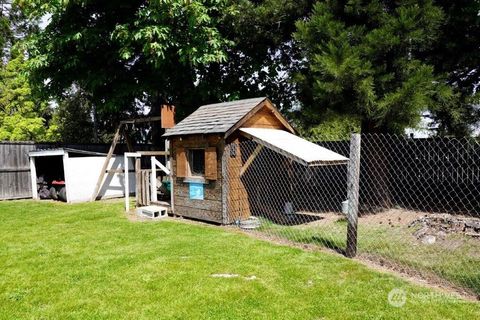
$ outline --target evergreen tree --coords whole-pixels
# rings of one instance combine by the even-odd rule
[[[438,109],[440,104],[449,105],[454,98],[454,94],[442,80],[435,76],[433,66],[426,63],[422,57],[437,40],[439,29],[444,18],[442,10],[431,1],[405,1],[397,2],[378,0],[351,0],[347,1],[327,0],[315,4],[312,14],[308,19],[297,23],[296,38],[304,54],[303,71],[296,76],[300,99],[303,103],[302,118],[307,125],[314,125],[321,122],[326,112],[334,112],[356,118],[361,125],[362,132],[389,132],[402,133],[406,127],[415,127],[419,122],[422,111]]]
[[[480,82],[480,1],[474,0],[436,0],[436,4],[443,9],[445,16],[444,22],[440,29],[439,38],[426,54],[425,59],[434,66],[436,73],[445,75],[446,81],[454,91],[456,99],[448,105],[439,104],[439,108],[433,109],[431,115],[432,119],[438,126],[439,134],[444,135],[466,136],[471,134],[473,129],[478,123],[480,119],[480,93],[478,89]]]

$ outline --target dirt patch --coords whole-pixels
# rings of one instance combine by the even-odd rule
[[[301,212],[299,212],[298,215],[313,217],[310,220],[300,225],[297,225],[297,228],[312,228],[318,226],[325,226],[345,219],[344,215],[332,212],[324,213]]]
[[[235,278],[240,276],[237,274],[223,273],[221,274],[212,274],[211,277],[216,278]]]
[[[365,214],[359,217],[359,225],[380,225],[396,227],[397,226],[407,226],[414,221],[420,218],[431,215],[424,212],[401,209],[390,209],[390,210],[372,214]],[[346,219],[344,215],[332,212],[324,213],[300,212],[300,214],[318,217],[318,219],[304,224],[301,226],[308,228],[318,226],[322,226],[341,221]]]
[[[126,215],[127,219],[132,222],[139,222],[152,221],[152,219],[149,219],[145,217],[142,217],[136,214],[135,210],[132,210],[126,213]]]
[[[392,209],[380,213],[363,215],[359,217],[359,225],[365,224],[374,225],[379,225],[402,226],[407,226],[414,221],[422,217],[430,215],[424,212],[416,211],[401,209]]]
[[[248,281],[252,281],[257,279],[258,278],[254,275],[246,276],[241,276],[238,274],[225,273],[222,273],[218,274],[212,274],[211,277],[216,278],[236,278],[240,277],[245,280]]]

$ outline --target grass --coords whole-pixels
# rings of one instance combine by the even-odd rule
[[[399,266],[408,268],[427,275],[434,274],[456,285],[464,288],[480,296],[480,240],[456,234],[450,234],[444,240],[440,240],[433,244],[425,244],[419,241],[412,235],[413,231],[406,226],[397,226],[393,228],[387,225],[371,224],[364,224],[360,223],[358,233],[358,246],[359,254],[375,260],[382,259]],[[324,225],[317,225],[313,227],[297,226],[285,226],[274,224],[263,218],[261,231],[267,234],[273,234],[296,242],[317,244],[340,251],[345,248],[346,236],[346,222],[342,220]]]
[[[165,221],[149,223],[130,222],[123,215],[121,202],[117,201],[70,205],[51,202],[13,201],[0,203],[0,319],[126,319],[332,319],[385,318],[472,319],[480,317],[480,305],[407,283],[391,275],[379,273],[353,261],[329,253],[303,251],[299,249],[269,243],[213,226],[197,225],[175,221]],[[407,299],[403,307],[390,306],[386,296],[394,288],[405,290]],[[220,273],[239,274],[233,278],[216,278],[211,275]],[[255,279],[249,281],[246,277],[255,275]]]

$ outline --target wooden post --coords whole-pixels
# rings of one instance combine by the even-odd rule
[[[139,158],[135,158],[135,167],[136,187],[136,194],[135,192],[136,200],[136,205],[137,207],[140,206],[141,196],[141,185],[142,181],[141,176],[141,158],[137,157]]]
[[[155,156],[152,156],[151,159],[151,201],[156,202],[157,200],[157,186],[156,181],[157,183],[156,174],[156,165],[155,160],[156,160]]]
[[[143,170],[143,174],[142,176],[143,180],[142,201],[144,206],[146,206],[150,205],[150,183],[149,179],[151,172],[148,170]]]
[[[129,210],[129,162],[128,164],[129,160],[127,153],[125,153],[124,156],[124,177],[125,201],[125,211],[128,212]]]
[[[30,157],[30,165],[31,179],[32,197],[34,199],[38,199],[37,184],[37,176],[35,162],[35,157]]]
[[[170,204],[173,216],[174,214],[175,216],[174,199],[174,175],[173,170],[172,153],[170,141],[169,139],[165,140],[165,146],[166,156],[165,154],[166,160],[166,167],[169,171],[170,191]]]
[[[359,191],[360,167],[361,138],[360,134],[352,134],[350,144],[350,159],[348,167],[347,195],[348,197],[348,209],[347,218],[348,222],[347,231],[346,256],[351,258],[356,256],[357,252],[358,222]]]
[[[66,201],[67,203],[71,203],[71,195],[73,191],[70,186],[70,165],[69,156],[68,152],[65,152],[63,156],[64,177],[66,192]]]
[[[165,141],[165,147],[164,145],[165,153],[165,166],[171,170],[170,161],[169,153],[170,149],[170,142],[167,138]]]
[[[126,126],[123,131],[123,136],[124,136],[127,147],[128,152],[134,152],[133,144],[131,139],[127,131],[127,130]]]

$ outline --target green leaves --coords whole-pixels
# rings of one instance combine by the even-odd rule
[[[168,56],[175,54],[181,62],[196,65],[225,61],[225,50],[232,43],[222,37],[217,28],[220,19],[228,9],[227,1],[197,1],[171,0],[169,1],[151,1],[138,8],[135,19],[123,24],[118,24],[112,34],[112,39],[118,42],[121,46],[119,52],[121,58],[127,60],[141,54],[147,62],[157,67],[168,62]],[[135,51],[140,48],[141,52]]]
[[[26,75],[26,66],[24,58],[21,54],[12,57],[10,61],[0,69],[0,140],[23,141],[29,140],[40,141],[48,140],[47,135],[48,129],[46,125],[46,116],[48,116],[48,107],[47,103],[33,96]]]
[[[32,88],[47,98],[53,97],[60,100],[73,84],[88,92],[90,101],[95,104],[101,117],[133,117],[141,111],[139,105],[157,106],[164,103],[177,101],[193,91],[197,75],[211,64],[224,62],[227,57],[226,52],[233,43],[220,33],[220,25],[235,12],[232,1],[222,0],[125,0],[111,1],[91,0],[49,1],[46,6],[35,0],[22,0],[30,16],[49,16],[49,24],[29,41],[28,51]],[[191,104],[197,99],[188,95],[186,99]]]
[[[45,119],[38,117],[25,117],[19,114],[14,114],[12,115],[3,116],[1,123],[0,130],[0,141],[46,141],[46,136]]]

